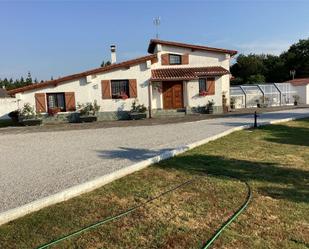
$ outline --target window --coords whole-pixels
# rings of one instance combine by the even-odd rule
[[[113,80],[111,81],[112,97],[114,99],[124,99],[129,97],[129,80]]]
[[[181,64],[181,55],[171,54],[169,54],[169,63],[170,65],[174,65]]]
[[[207,90],[207,82],[205,78],[200,78],[199,81],[199,93],[204,92],[208,91]]]
[[[48,93],[47,96],[48,109],[59,108],[61,109],[59,110],[63,112],[66,111],[65,104],[65,98],[64,93]]]

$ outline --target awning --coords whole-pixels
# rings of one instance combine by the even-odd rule
[[[170,81],[177,80],[190,80],[197,79],[201,77],[216,76],[220,76],[225,75],[230,73],[229,71],[220,66],[216,66],[212,67],[193,67],[169,68],[155,69],[151,71],[152,74],[151,81]]]

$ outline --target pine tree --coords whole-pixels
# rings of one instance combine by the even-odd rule
[[[106,62],[103,60],[100,66],[103,67],[111,65],[111,62],[110,61],[106,61]]]
[[[28,85],[32,84],[32,77],[30,71],[28,71],[28,74],[26,80],[26,85]]]

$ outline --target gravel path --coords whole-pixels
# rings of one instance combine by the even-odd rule
[[[8,210],[61,191],[69,187],[80,184],[147,158],[155,156],[164,151],[173,149],[176,147],[192,143],[220,133],[234,127],[245,124],[252,123],[254,117],[250,116],[232,117],[205,120],[194,122],[148,126],[122,127],[99,129],[78,130],[17,134],[4,134],[0,135],[1,140],[0,147],[0,212]],[[267,121],[298,116],[309,113],[309,108],[268,113],[260,115],[260,121]]]

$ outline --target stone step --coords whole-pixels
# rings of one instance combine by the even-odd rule
[[[171,117],[181,117],[186,115],[185,111],[184,109],[180,109],[178,110],[157,110],[153,112],[153,116],[156,117],[168,118]]]

